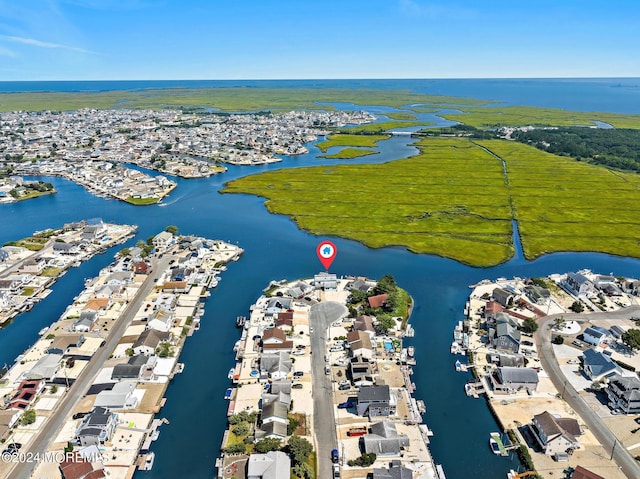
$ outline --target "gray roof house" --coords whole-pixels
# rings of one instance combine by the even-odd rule
[[[90,413],[85,417],[76,432],[76,440],[78,444],[84,447],[92,445],[99,446],[110,440],[117,426],[117,414],[110,412],[109,409],[102,407],[94,407]]]
[[[390,394],[390,389],[388,385],[381,386],[377,385],[370,386],[361,386],[358,392],[357,401],[357,414],[360,416],[367,416],[371,418],[382,416],[389,416],[395,414],[396,410],[396,404],[395,397]]]
[[[640,379],[634,376],[626,377],[618,375],[614,375],[609,380],[606,391],[609,401],[609,405],[612,409],[616,409],[620,410],[626,414],[635,414],[640,413]]]
[[[595,291],[595,287],[593,283],[588,278],[583,275],[579,273],[572,273],[568,273],[563,285],[569,289],[570,291],[578,296],[585,296],[590,294]]]
[[[137,379],[141,378],[150,379],[153,377],[153,369],[157,361],[157,356],[147,356],[140,354],[129,358],[128,362],[115,365],[112,372],[111,378],[115,380],[128,379]]]
[[[499,367],[496,374],[492,378],[495,389],[510,392],[514,392],[518,390],[523,389],[530,391],[535,391],[539,382],[537,371],[531,368],[505,367]]]
[[[388,469],[382,468],[374,468],[373,471],[372,479],[413,479],[413,472],[412,470],[401,465],[401,462],[398,460],[394,460]]]
[[[61,367],[62,354],[44,354],[37,362],[25,375],[25,379],[34,380],[43,379],[50,382],[55,376]]]
[[[518,353],[520,348],[521,334],[517,327],[517,324],[506,314],[501,312],[496,314],[496,323],[495,328],[491,328],[490,335],[493,346],[499,351],[514,353]]]
[[[533,425],[530,429],[536,439],[546,455],[564,454],[579,448],[580,444],[578,437],[582,432],[576,419],[570,418],[563,418],[557,417],[546,411],[533,417]]]
[[[82,312],[79,317],[74,323],[72,329],[76,332],[87,332],[91,330],[94,326],[98,318],[98,314],[96,311],[88,310]]]
[[[281,451],[271,451],[265,454],[250,454],[247,467],[247,479],[289,479],[291,464],[289,456]]]
[[[504,307],[510,306],[514,303],[516,296],[514,292],[501,288],[495,288],[492,293],[492,298]]]
[[[282,351],[276,354],[262,354],[260,357],[260,372],[262,377],[277,380],[286,378],[289,373],[292,369],[292,360],[287,352]]]
[[[115,384],[111,390],[104,390],[97,394],[94,404],[94,406],[115,409],[132,409],[136,407],[138,403],[138,399],[134,394],[136,387],[136,381],[123,381]]]
[[[403,434],[398,434],[396,428],[395,423],[386,420],[381,422],[376,423],[371,426],[371,433],[363,436],[363,446],[366,453],[374,453],[379,456],[383,455],[387,456],[392,455],[396,456],[400,454],[402,449],[409,446],[409,437]]]
[[[586,328],[583,334],[583,340],[588,343],[596,346],[607,339],[610,335],[609,331],[601,327],[594,326]]]
[[[132,350],[133,348],[135,354],[139,354],[150,355],[154,354],[156,349],[161,342],[170,341],[172,336],[170,332],[159,331],[155,329],[147,329],[141,334],[133,345]]]
[[[622,371],[618,365],[614,362],[610,356],[597,351],[593,349],[584,350],[582,357],[582,369],[587,377],[595,381],[599,380],[605,377],[609,377],[615,374],[621,375]]]

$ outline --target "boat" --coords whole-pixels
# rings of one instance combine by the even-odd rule
[[[414,356],[415,350],[414,346],[409,346],[407,349],[407,355],[411,358],[415,357]]]
[[[243,327],[246,321],[246,317],[244,316],[238,316],[236,319],[236,326],[240,328],[241,327]]]
[[[156,441],[159,437],[160,433],[159,429],[155,429],[150,436],[151,441]]]
[[[233,379],[235,375],[235,368],[231,368],[228,373],[228,379]]]
[[[458,373],[459,372],[462,370],[462,365],[460,361],[458,360],[456,360],[455,365],[455,369]]]
[[[155,457],[155,453],[153,452],[148,452],[145,456],[145,460],[143,464],[138,468],[145,471],[148,471],[152,469],[154,463]]]
[[[502,441],[500,433],[496,432],[491,432],[490,435],[489,444],[493,454],[498,455],[504,456],[508,455],[505,447]]]
[[[453,341],[451,345],[450,350],[451,354],[456,354],[460,351],[460,347],[458,343],[455,341]]]
[[[44,327],[46,328],[41,329],[38,333],[39,336],[43,336],[49,329],[49,327]]]
[[[426,405],[424,401],[422,400],[417,400],[416,402],[418,410],[420,414],[425,414],[426,412]]]
[[[231,400],[234,394],[234,389],[232,388],[227,388],[225,392],[224,399],[227,400]]]
[[[178,374],[182,373],[184,370],[184,363],[177,363],[176,369],[175,373]]]

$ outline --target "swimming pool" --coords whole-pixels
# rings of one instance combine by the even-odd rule
[[[383,341],[384,347],[387,352],[390,352],[394,350],[393,345],[391,341]]]

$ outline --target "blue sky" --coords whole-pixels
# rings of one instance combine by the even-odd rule
[[[640,36],[638,32],[640,4],[637,0],[602,1],[582,0],[538,0],[534,2],[457,0],[248,0],[0,0],[0,80],[200,79],[375,78],[640,77]]]

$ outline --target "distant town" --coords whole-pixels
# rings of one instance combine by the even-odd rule
[[[0,169],[13,178],[0,185],[0,203],[25,199],[24,190],[27,185],[16,175],[47,176],[62,176],[99,194],[138,204],[156,203],[177,185],[163,176],[153,177],[122,165],[130,164],[184,178],[205,177],[225,171],[224,163],[239,165],[255,165],[280,161],[277,155],[300,155],[308,152],[304,144],[328,133],[330,129],[352,124],[368,123],[377,119],[368,112],[320,111],[293,111],[284,113],[222,114],[184,113],[177,110],[83,110],[69,112],[13,112],[0,114]]]

